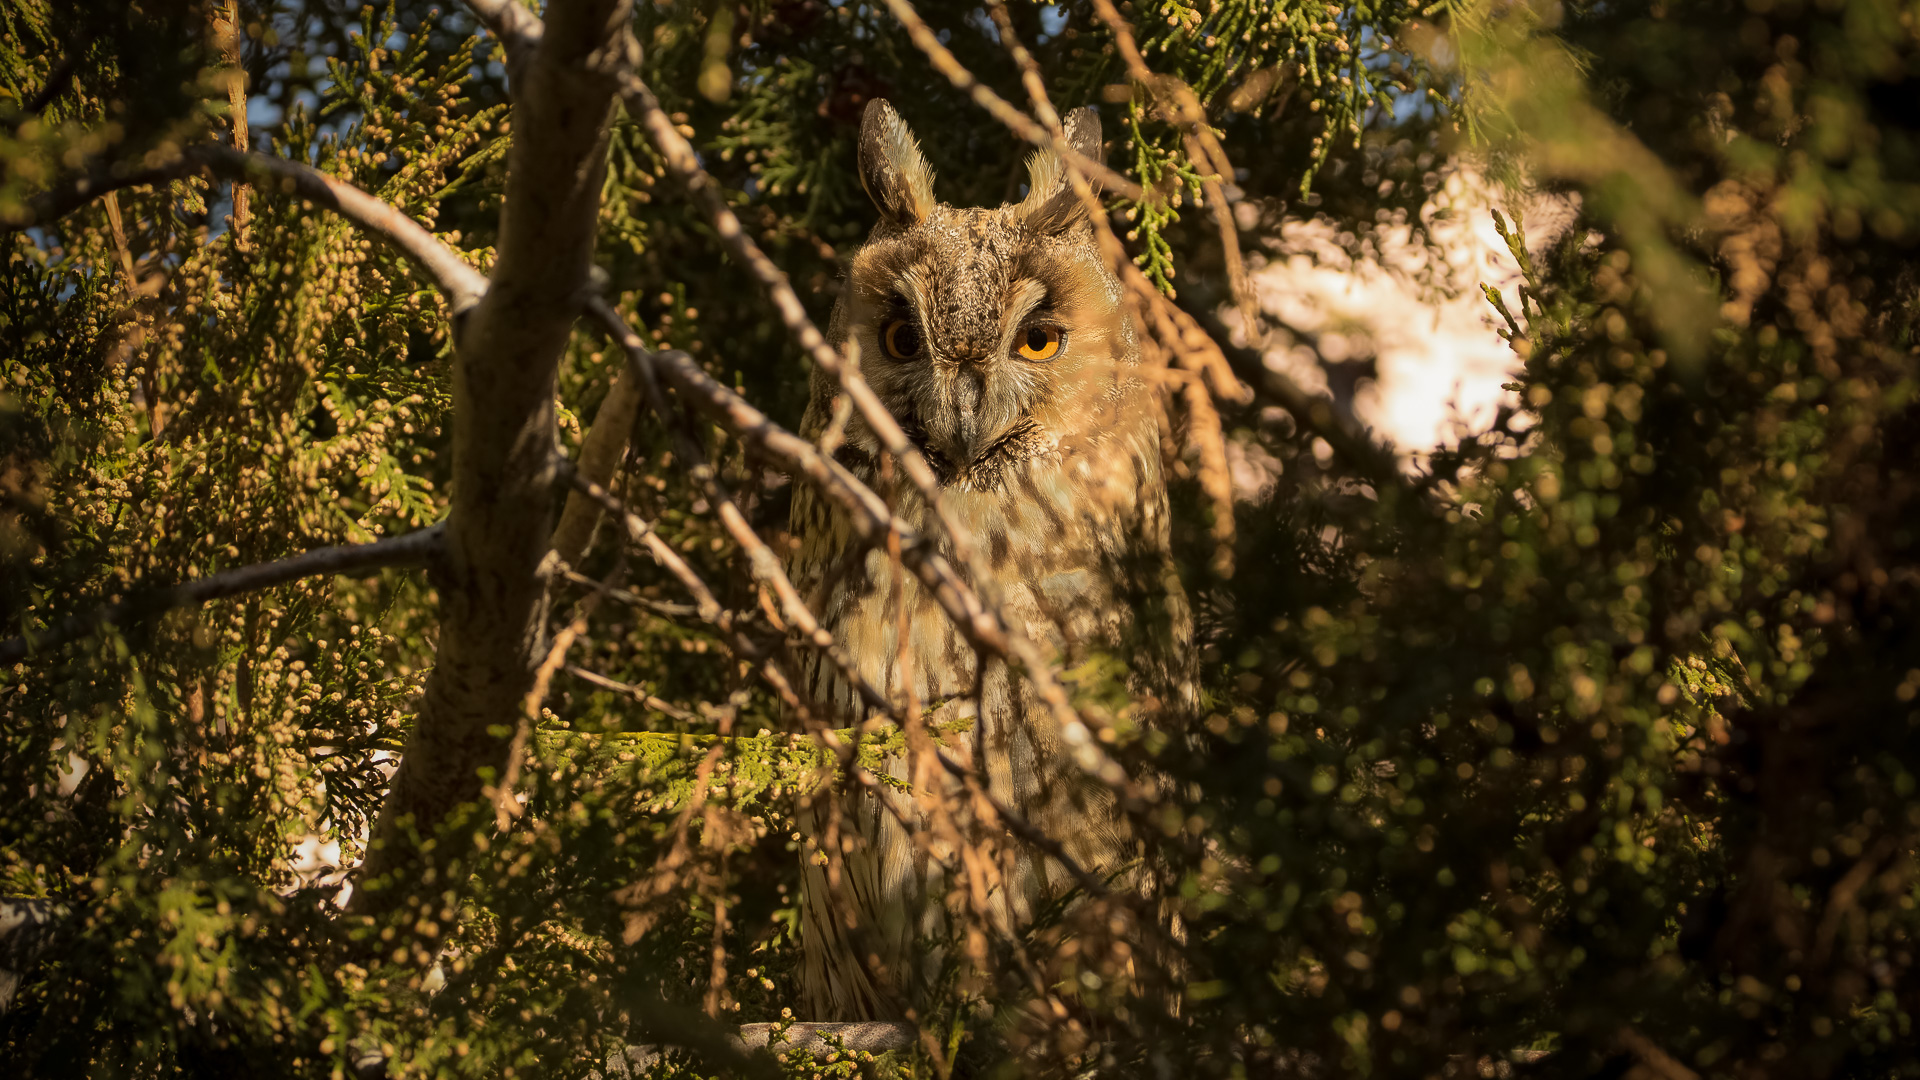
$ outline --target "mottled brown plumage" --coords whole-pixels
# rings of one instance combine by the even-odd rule
[[[874,101],[864,114],[859,171],[882,219],[855,258],[831,331],[835,344],[856,347],[860,370],[934,467],[952,512],[969,528],[992,580],[973,583],[998,600],[1010,621],[1071,666],[1102,654],[1125,662],[1134,693],[1178,708],[1192,701],[1191,616],[1172,562],[1156,415],[1118,283],[1098,253],[1085,212],[1051,152],[1035,155],[1025,201],[996,209],[955,208],[934,202],[930,172],[906,126],[885,102]],[[930,596],[881,549],[862,547],[837,505],[804,489],[796,492],[791,526],[798,543],[789,570],[809,602],[870,682],[898,701],[910,686],[931,723],[976,716],[972,730],[948,740],[948,756],[983,769],[994,793],[1096,871],[1113,873],[1134,860],[1133,844],[1106,788],[1080,775],[1060,749],[1058,727],[1024,682],[993,659],[984,666]],[[921,825],[921,843],[873,795],[852,788],[820,797],[801,814],[808,841],[804,883],[804,1005],[811,1020],[893,1018],[930,1001],[951,924],[943,862],[966,831],[980,827],[962,799],[947,799],[950,815],[937,828],[931,799],[889,795],[896,813]],[[1073,884],[1060,865],[1015,844],[1007,867],[971,868],[967,885],[1001,931],[1014,928]],[[847,424],[839,457],[856,475],[894,498],[899,516],[923,536],[941,536],[930,509],[908,482],[886,483],[878,440],[856,416]],[[806,669],[807,692],[840,724],[861,719],[855,693],[818,657]],[[817,440],[830,426],[837,384],[816,370],[803,432]],[[1101,148],[1097,114],[1083,109],[1067,121],[1074,149],[1095,157]],[[908,641],[904,680],[898,632],[903,608]],[[904,758],[893,758],[887,770],[910,782]],[[845,854],[830,863],[817,850],[830,842]],[[923,770],[921,788],[953,782]]]

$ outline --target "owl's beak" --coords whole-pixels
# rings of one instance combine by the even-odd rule
[[[964,466],[972,464],[980,449],[981,429],[980,407],[984,392],[984,373],[976,362],[961,366],[953,381],[953,429],[947,446],[940,447],[942,451],[955,465]]]
[[[961,363],[952,376],[949,416],[951,421],[944,431],[928,431],[929,436],[936,449],[956,467],[963,469],[976,463],[991,451],[1019,421],[1018,412],[989,386],[991,374],[986,365],[976,361]]]

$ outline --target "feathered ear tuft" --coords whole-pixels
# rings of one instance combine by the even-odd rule
[[[1029,158],[1029,193],[1016,209],[1018,218],[1030,228],[1043,233],[1060,233],[1087,219],[1087,209],[1068,181],[1067,166],[1052,149],[1042,149]],[[1096,162],[1103,160],[1101,123],[1097,109],[1084,107],[1067,114],[1063,123],[1067,144],[1077,153]],[[1097,194],[1097,181],[1089,180]]]
[[[931,169],[919,149],[912,131],[885,100],[876,98],[869,102],[864,113],[858,147],[858,168],[863,185],[887,222],[897,226],[916,225],[930,214],[934,206]]]

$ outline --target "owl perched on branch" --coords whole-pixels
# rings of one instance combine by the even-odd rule
[[[864,112],[857,167],[881,219],[851,263],[847,287],[830,327],[834,343],[857,355],[861,372],[932,466],[951,512],[965,525],[992,580],[972,583],[1067,669],[1104,656],[1125,664],[1125,687],[1150,709],[1192,704],[1192,617],[1171,557],[1155,388],[1144,378],[1121,286],[1099,253],[1087,210],[1052,151],[1033,156],[1024,201],[994,209],[955,208],[935,201],[932,174],[911,132],[887,102],[874,100]],[[1012,933],[1076,884],[1059,863],[1005,835],[931,758],[925,744],[886,760],[885,771],[914,789],[878,795],[850,781],[804,808],[804,1006],[814,1020],[896,1019],[931,1002],[957,928],[971,927],[975,961],[984,935]],[[1056,721],[1023,679],[998,658],[978,656],[932,598],[883,546],[863,545],[836,504],[803,487],[793,503],[791,577],[868,682],[899,703],[914,702],[946,756],[986,777],[992,794],[1102,877],[1125,872],[1138,856],[1110,789],[1078,772],[1064,751]],[[884,495],[917,533],[949,544],[922,495],[886,460],[879,440],[856,416],[835,421],[837,381],[816,369],[803,432],[839,444],[839,461]],[[833,666],[814,655],[804,671],[809,697],[838,726],[863,720],[858,696]],[[1067,119],[1069,144],[1090,159],[1102,155],[1098,114],[1085,108]]]

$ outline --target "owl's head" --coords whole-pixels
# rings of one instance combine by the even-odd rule
[[[880,221],[850,264],[849,285],[835,319],[835,338],[857,342],[862,373],[948,483],[977,490],[994,488],[1008,467],[1113,421],[1111,407],[1138,356],[1131,325],[1121,308],[1122,290],[1098,253],[1085,206],[1067,180],[1067,170],[1051,149],[1038,152],[1029,160],[1029,190],[1022,201],[992,209],[956,208],[934,200],[932,173],[908,127],[885,100],[867,105],[858,148],[860,177],[880,212]],[[1071,113],[1064,126],[1070,146],[1088,158],[1102,156],[1099,116],[1090,108]],[[864,432],[849,432],[857,446]]]

